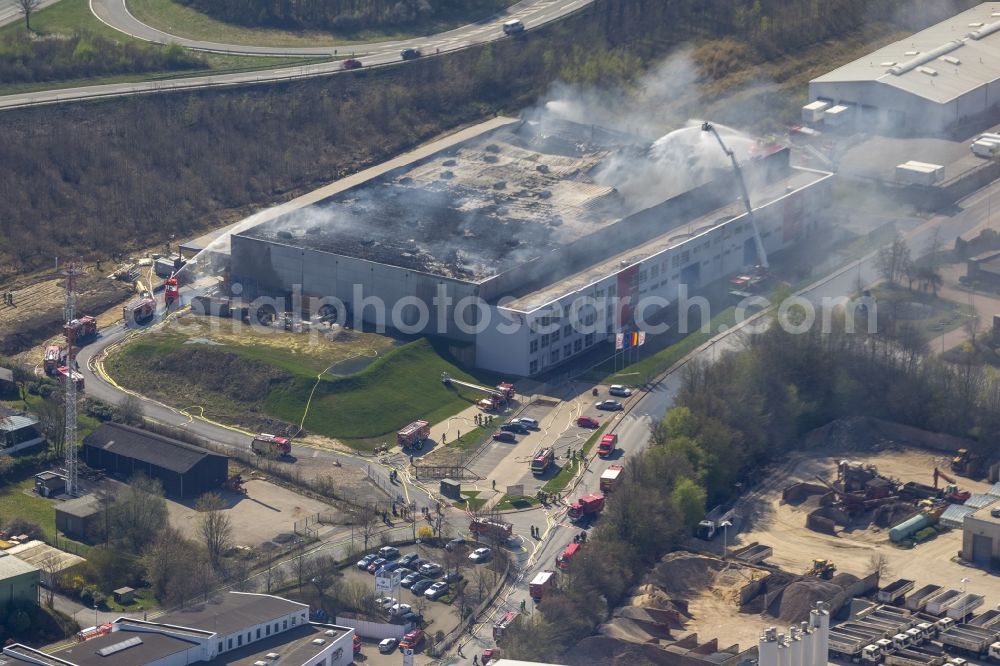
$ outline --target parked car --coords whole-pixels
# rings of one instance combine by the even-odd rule
[[[463,575],[458,572],[449,572],[441,579],[445,582],[450,584],[459,582],[463,579]]]
[[[428,562],[419,568],[418,572],[426,576],[435,577],[440,576],[443,570],[442,565],[432,562]]]
[[[505,431],[501,431],[492,435],[492,439],[498,441],[512,443],[516,443],[517,441],[516,437],[513,432]]]
[[[632,390],[624,386],[620,385],[610,385],[608,393],[611,395],[619,397],[628,397],[632,395]]]
[[[486,666],[490,661],[495,659],[499,659],[499,648],[488,648],[483,651],[482,656],[481,662],[483,666]]]
[[[599,421],[596,418],[588,416],[580,416],[577,420],[577,426],[582,427],[588,428],[592,428],[597,429],[600,425]]]
[[[411,610],[410,611],[399,616],[399,620],[417,625],[423,624],[423,617],[422,615]]]
[[[448,584],[444,582],[440,581],[433,584],[425,591],[424,596],[431,600],[435,600],[446,594],[448,590]]]
[[[396,559],[400,557],[400,552],[397,548],[390,546],[386,546],[379,549],[378,555],[388,560],[392,560]]]
[[[489,559],[492,555],[491,549],[485,547],[481,547],[474,550],[468,557],[469,560],[476,563],[483,562]]]
[[[371,562],[367,568],[368,572],[373,574],[387,562],[384,558],[378,557]]]
[[[403,603],[396,603],[390,607],[389,612],[391,616],[399,616],[407,612],[411,612],[412,608],[409,604]]]
[[[399,561],[402,566],[413,568],[411,565],[414,561],[419,559],[419,555],[415,552],[411,552],[406,554],[401,557]]]
[[[525,27],[522,21],[518,19],[512,19],[502,24],[503,33],[506,35],[513,35],[524,31]]]
[[[420,644],[424,639],[424,631],[420,629],[416,629],[406,634],[405,634],[402,640],[399,644],[399,648],[414,648]]]
[[[374,554],[368,554],[361,558],[356,564],[357,568],[363,570],[367,570],[368,566],[378,558],[378,556]]]
[[[398,600],[392,597],[386,596],[382,596],[384,597],[379,597],[375,600],[375,604],[381,607],[386,610],[390,609],[394,604],[398,603]]]
[[[418,595],[423,595],[430,586],[434,584],[434,581],[428,578],[424,578],[412,584],[410,589],[413,594]]]
[[[525,434],[529,432],[529,430],[527,426],[517,421],[513,421],[508,423],[501,425],[500,429],[503,431],[521,434]]]
[[[398,562],[386,562],[383,566],[375,571],[376,576],[385,576],[392,573],[397,569],[400,568]]]
[[[394,652],[399,643],[398,639],[394,638],[387,638],[378,643],[378,649],[381,654],[389,654]]]
[[[418,571],[420,567],[426,564],[426,560],[418,557],[418,558],[411,561],[407,566],[411,569]]]
[[[400,51],[400,55],[403,60],[410,60],[414,59],[419,58],[422,54],[420,50],[415,48],[405,48]]]
[[[595,407],[600,410],[609,411],[618,411],[623,409],[622,403],[616,400],[604,400],[596,403]]]
[[[343,68],[346,70],[350,70],[357,69],[362,67],[362,62],[357,59],[352,58],[344,61]]]
[[[514,420],[522,424],[531,430],[539,430],[539,423],[536,419],[524,417],[522,417]]]
[[[413,572],[402,578],[401,582],[401,586],[405,588],[411,588],[413,584],[426,578],[421,574],[417,572]]]
[[[445,550],[450,552],[455,550],[465,545],[466,541],[462,538],[454,538],[447,542],[445,546]]]

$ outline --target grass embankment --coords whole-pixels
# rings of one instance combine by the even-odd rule
[[[215,420],[240,424],[250,429],[264,428],[273,418],[298,425],[305,414],[304,429],[315,433],[338,438],[357,448],[371,448],[404,425],[419,418],[437,423],[469,406],[480,396],[448,388],[440,382],[440,374],[445,371],[458,379],[477,380],[451,363],[444,348],[425,340],[411,342],[385,354],[358,372],[338,378],[325,374],[317,384],[317,374],[368,351],[382,353],[391,343],[386,337],[357,334],[349,342],[295,347],[291,341],[306,337],[283,333],[260,340],[237,340],[238,336],[213,340],[214,344],[184,344],[191,338],[170,330],[143,336],[107,359],[104,367],[121,385],[166,403]],[[478,380],[495,384],[495,378],[483,375]],[[375,351],[369,345],[382,345]]]
[[[101,22],[90,10],[88,0],[62,0],[32,15],[32,34],[28,34],[23,20],[0,27],[0,60],[7,58],[21,59],[28,57],[22,48],[4,44],[6,39],[27,34],[32,40],[66,38],[72,35],[82,33],[106,39],[118,45],[131,46],[140,51],[159,55],[173,51],[176,56],[165,60],[193,60],[196,64],[177,68],[149,69],[112,74],[87,75],[87,58],[102,58],[102,54],[79,48],[73,55],[73,62],[43,63],[44,67],[50,70],[43,80],[16,83],[7,81],[0,84],[0,94],[9,94],[92,85],[170,79],[202,75],[245,72],[318,63],[331,58],[324,57],[261,57],[188,51],[179,47],[152,44],[129,36]],[[160,62],[165,58],[147,58],[152,62]]]
[[[408,39],[438,33],[484,19],[513,4],[513,0],[475,0],[465,3],[464,11],[451,13],[447,16],[428,16],[410,26],[393,28],[374,28],[349,31],[343,30],[293,29],[241,26],[220,20],[189,6],[170,0],[127,0],[127,8],[139,20],[151,26],[176,36],[219,43],[277,47],[333,46]]]
[[[611,422],[605,422],[587,439],[582,449],[582,453],[573,459],[569,461],[563,466],[558,474],[543,485],[542,490],[547,493],[561,493],[575,476],[580,467],[587,458],[595,445],[600,439]]]
[[[619,370],[614,369],[615,361],[611,359],[602,362],[586,373],[582,378],[597,383],[638,385],[648,383],[686,355],[722,331],[724,327],[728,328],[734,325],[735,308],[729,306],[710,321],[707,332],[703,332],[701,328],[683,338],[674,338],[678,340],[665,348]]]
[[[479,497],[481,491],[475,490],[477,491],[461,491],[462,498],[452,504],[457,508],[466,509],[473,511],[477,511],[485,504],[487,500]]]

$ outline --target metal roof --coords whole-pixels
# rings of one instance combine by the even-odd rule
[[[25,574],[40,571],[39,568],[24,561],[12,555],[6,554],[0,554],[0,580],[4,580]]]
[[[952,505],[943,512],[939,520],[942,525],[953,528],[961,528],[967,516],[976,511],[975,508],[963,505]]]
[[[84,439],[84,446],[100,449],[179,473],[186,473],[203,459],[213,457],[225,457],[196,446],[147,431],[121,424],[105,423]]]
[[[944,103],[1000,79],[1000,2],[987,2],[959,14],[904,39],[889,45],[814,79],[811,83],[833,83],[872,82],[893,87],[931,101]]]
[[[977,493],[972,495],[965,503],[965,506],[971,507],[975,509],[986,507],[992,504],[998,500],[998,497],[990,494]]]
[[[20,415],[12,415],[5,418],[0,417],[0,431],[12,432],[37,425],[40,421],[35,417]]]
[[[266,623],[298,611],[304,611],[308,609],[307,605],[271,595],[233,592],[228,592],[220,597],[194,607],[172,612],[157,618],[156,623],[202,628],[225,635],[238,631],[244,628]]]
[[[987,494],[997,497],[1000,497],[1000,482],[996,482],[991,488],[987,490]]]

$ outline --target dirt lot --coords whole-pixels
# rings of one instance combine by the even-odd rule
[[[293,523],[321,511],[329,510],[330,506],[297,494],[287,489],[262,480],[251,480],[246,483],[247,495],[229,492],[222,493],[227,505],[226,512],[232,520],[234,544],[256,547],[280,534],[293,532]],[[183,504],[167,500],[170,523],[189,538],[197,540],[198,520],[193,501]]]
[[[797,455],[784,466],[772,474],[765,487],[752,495],[741,506],[745,522],[744,530],[733,540],[737,546],[757,541],[774,546],[774,554],[768,561],[790,572],[805,571],[816,557],[828,557],[836,563],[838,571],[863,576],[871,571],[870,561],[873,554],[882,553],[888,558],[890,579],[903,576],[916,580],[917,587],[930,583],[961,588],[961,578],[969,578],[968,588],[985,594],[989,605],[1000,603],[1000,578],[981,570],[959,563],[956,556],[962,545],[962,530],[952,530],[909,550],[896,547],[889,542],[887,530],[875,528],[842,532],[836,537],[805,528],[806,514],[812,509],[808,504],[793,506],[781,502],[781,490],[792,482],[813,480],[816,473],[831,481],[835,476],[835,465],[842,456]],[[930,485],[934,466],[948,470],[949,456],[916,449],[892,448],[864,455],[853,454],[850,458],[876,465],[882,474],[904,481],[916,481]],[[960,488],[982,493],[991,485],[958,476]]]

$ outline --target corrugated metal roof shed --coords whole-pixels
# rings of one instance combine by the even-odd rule
[[[894,87],[932,101],[943,103],[1000,79],[1000,2],[987,2],[952,17],[902,40],[886,46],[813,80],[826,83],[873,82]]]
[[[961,528],[966,517],[977,510],[975,508],[963,505],[952,505],[943,512],[939,520],[940,524],[946,527],[955,528]]]
[[[1000,498],[1000,482],[996,482],[987,492],[987,494],[995,496]]]
[[[976,509],[986,507],[997,501],[998,497],[993,495],[978,493],[973,495],[965,502],[965,506],[972,507]]]

